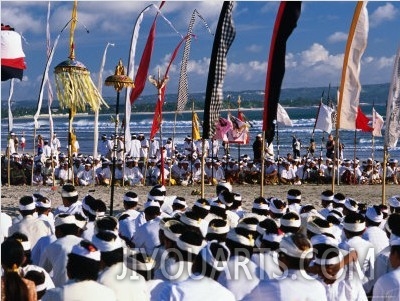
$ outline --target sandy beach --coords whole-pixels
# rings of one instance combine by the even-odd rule
[[[61,187],[46,187],[22,186],[1,186],[1,209],[12,216],[17,214],[19,199],[25,195],[29,195],[38,190],[47,196],[51,199],[53,208],[62,204],[60,195]],[[302,193],[302,200],[301,204],[311,204],[320,209],[320,195],[323,190],[331,189],[331,185],[309,185],[293,186],[277,185],[275,186],[264,186],[264,197],[274,196],[286,200],[286,195],[289,188],[298,188]],[[341,185],[335,187],[335,193],[340,192],[360,203],[375,204],[380,204],[382,201],[382,185]],[[115,187],[113,209],[115,215],[123,210],[122,202],[123,194],[130,190],[136,192],[139,197],[139,210],[143,208],[143,204],[146,200],[146,196],[151,187]],[[260,186],[252,185],[234,185],[233,191],[241,194],[243,199],[243,206],[245,210],[250,210],[253,200],[260,195]],[[168,196],[184,196],[190,207],[200,196],[190,194],[195,189],[200,189],[200,186],[166,186]],[[92,194],[95,198],[99,198],[106,202],[109,207],[110,203],[110,188],[99,186],[84,187],[78,186],[77,188],[81,200],[88,193]],[[400,193],[400,185],[386,185],[386,201],[392,196]],[[215,196],[215,186],[205,186],[205,198],[210,198]]]

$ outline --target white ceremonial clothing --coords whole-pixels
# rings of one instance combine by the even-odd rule
[[[143,157],[146,161],[148,157],[148,152],[149,144],[148,140],[144,139],[139,142],[141,142],[140,157]]]
[[[159,301],[161,293],[165,286],[165,282],[163,280],[157,279],[154,279],[146,281],[147,287],[150,294],[150,300],[153,301]]]
[[[130,157],[131,157],[135,159],[139,159],[140,157],[141,143],[140,141],[136,139],[132,139],[130,145]]]
[[[12,219],[10,216],[3,212],[1,212],[0,223],[1,228],[0,237],[0,243],[2,243],[6,237],[7,238],[9,235],[9,229],[12,225]]]
[[[302,275],[302,271],[298,270],[287,270],[287,273],[284,279],[265,280],[260,282],[251,293],[241,300],[246,301],[258,301],[260,300],[267,301],[323,301],[327,300],[325,289],[319,281],[306,279]]]
[[[116,297],[113,291],[109,288],[92,280],[87,280],[78,282],[72,281],[60,287],[57,287],[46,292],[41,301],[117,301]]]
[[[119,262],[109,267],[107,267],[99,274],[98,281],[101,284],[113,290],[115,294],[118,301],[145,301],[150,299],[149,292],[148,293],[146,282],[143,276],[140,275],[134,271],[127,268],[123,262]],[[124,275],[123,279],[120,278]]]
[[[375,282],[382,276],[394,270],[392,266],[389,259],[391,247],[389,246],[388,246],[379,253],[376,257],[375,261],[374,278]]]
[[[229,223],[230,228],[235,228],[238,224],[239,220],[239,216],[234,212],[230,210],[226,210],[227,219],[228,225]]]
[[[360,267],[363,274],[359,274],[357,267],[357,265],[353,265],[353,271],[348,271],[353,274],[348,275],[354,279],[351,280],[355,281],[358,279],[362,281],[365,290],[368,294],[372,288],[374,275],[373,274],[375,257],[376,253],[372,244],[359,236],[356,236],[344,241],[339,244],[339,248],[348,251],[354,250],[357,252],[359,268]]]
[[[157,154],[158,156],[160,150],[159,141],[157,140],[151,140],[149,144],[149,157],[157,157]]]
[[[72,178],[73,172],[71,168],[68,168],[66,169],[63,168],[59,170],[58,178],[61,180],[65,181],[63,182],[65,183],[69,181],[73,182],[72,181]]]
[[[141,181],[143,178],[143,176],[141,172],[139,167],[133,167],[131,168],[125,167],[124,174],[124,181],[129,181],[129,182],[131,186],[141,183]]]
[[[294,203],[289,205],[288,204],[288,209],[290,212],[294,212],[300,215],[300,211],[302,206],[298,203]]]
[[[329,205],[325,208],[324,208],[317,212],[320,214],[320,215],[326,219],[328,215],[333,208],[331,204]]]
[[[81,238],[85,239],[89,241],[92,241],[93,237],[96,233],[95,232],[95,222],[93,221],[88,221],[85,226],[85,229],[82,233]]]
[[[141,226],[137,228],[135,233],[133,237],[133,241],[136,248],[144,248],[145,252],[148,256],[151,256],[156,246],[160,245],[159,234],[160,225],[159,224],[161,219],[158,217],[148,221]]]
[[[61,149],[61,145],[60,140],[56,137],[57,138],[53,138],[51,142],[51,146],[53,153],[53,155],[57,155],[59,150]]]
[[[377,226],[368,226],[362,235],[362,238],[368,241],[374,246],[375,250],[375,254],[377,254],[380,252],[389,245],[389,240],[386,234],[386,232]]]
[[[326,295],[328,301],[338,301],[342,300],[351,301],[368,301],[366,294],[360,282],[355,280],[354,282],[344,277],[339,278],[334,283],[330,284],[326,284],[322,279],[318,279],[325,289]]]
[[[373,292],[373,296],[372,301],[387,301],[400,300],[400,268],[398,268],[384,275],[377,280],[374,287]]]
[[[68,255],[71,251],[74,245],[78,244],[82,239],[74,235],[68,235],[58,239],[54,242],[45,248],[42,254],[40,259],[39,266],[43,267],[47,272],[53,272],[53,281],[56,287],[64,285],[68,280],[67,272],[66,268],[68,260]]]
[[[109,151],[109,145],[108,140],[101,140],[100,142],[99,140],[98,148],[98,152],[99,152],[101,156],[106,157]]]
[[[50,158],[52,153],[52,150],[50,146],[48,145],[44,145],[43,148],[43,155],[48,158]]]
[[[41,255],[46,247],[52,243],[57,239],[55,235],[49,235],[51,236],[47,236],[41,237],[33,248],[31,248],[31,259],[33,264],[35,265],[39,265]]]
[[[18,222],[12,225],[9,229],[9,236],[17,232],[20,232],[27,235],[28,239],[31,244],[31,248],[33,248],[37,242],[41,237],[51,235],[51,230],[49,226],[43,221],[32,215],[28,215],[23,218]]]
[[[258,274],[260,279],[262,280],[267,279],[276,279],[276,278],[281,276],[283,272],[280,270],[278,260],[278,253],[275,251],[266,251],[268,252],[255,253],[252,255],[251,260],[256,263],[260,270]],[[263,272],[264,274],[260,273]]]
[[[221,272],[221,273],[217,281],[221,284],[234,294],[236,300],[242,300],[246,296],[259,284],[260,280],[257,274],[259,270],[257,264],[244,256],[240,256],[232,255],[228,261],[225,270]]]
[[[22,269],[22,275],[24,276],[30,271],[37,271],[44,274],[45,278],[44,284],[45,284],[47,290],[55,287],[54,283],[49,274],[46,270],[39,266],[31,264],[29,264],[24,267],[20,268]]]
[[[236,300],[234,295],[226,288],[211,278],[199,275],[192,275],[186,280],[181,282],[173,283],[167,283],[159,296],[159,300],[164,301],[196,301],[215,300],[232,301]],[[199,276],[199,279],[194,278]]]
[[[54,215],[55,217],[57,214],[64,213],[73,215],[78,213],[82,215],[83,216],[85,216],[82,209],[82,202],[78,200],[79,201],[77,201],[69,206],[70,207],[66,207],[62,205],[56,208]]]
[[[85,186],[91,185],[94,184],[93,171],[92,169],[86,170],[86,169],[77,173],[77,177],[80,185]]]
[[[48,215],[44,214],[39,215],[38,218],[39,219],[45,222],[45,223],[51,230],[51,234],[53,234],[55,233],[54,216],[50,211]]]
[[[135,232],[135,220],[140,214],[140,212],[134,209],[129,209],[131,210],[127,210],[120,215],[121,216],[125,214],[129,215],[130,216],[122,220],[119,220],[119,235],[129,240],[132,238]]]

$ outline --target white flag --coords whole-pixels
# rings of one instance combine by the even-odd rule
[[[319,110],[316,123],[315,125],[315,129],[318,129],[323,131],[329,133],[332,131],[332,114],[334,111],[334,109],[326,105],[322,104],[321,103]]]
[[[399,48],[395,59],[392,80],[389,92],[387,104],[386,120],[385,139],[385,144],[389,147],[396,147],[399,138],[400,132],[400,77],[400,48]]]
[[[277,121],[278,125],[293,126],[293,124],[286,111],[278,102],[277,113]]]
[[[353,17],[352,23],[349,32],[343,64],[337,115],[337,127],[340,129],[356,130],[356,120],[359,103],[359,97],[361,89],[361,84],[359,78],[361,67],[361,58],[367,45],[369,25],[368,18],[368,13],[366,8],[367,2],[358,1]]]
[[[382,135],[381,131],[384,124],[384,121],[382,116],[373,108],[372,121],[373,119],[373,126],[372,124],[373,130],[372,135],[378,137],[382,137]]]

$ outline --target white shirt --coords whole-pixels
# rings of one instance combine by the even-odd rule
[[[0,238],[0,242],[1,244],[4,240],[4,238],[8,237],[9,231],[9,229],[12,225],[12,219],[10,216],[3,212],[1,212],[0,229],[1,229]]]
[[[379,278],[376,282],[373,291],[373,296],[372,301],[386,301],[400,300],[400,269],[398,268],[388,273]]]
[[[89,280],[77,282],[72,281],[65,285],[61,287],[57,287],[46,292],[42,299],[42,301],[102,301],[117,301],[116,297],[113,291],[105,286],[94,281]]]
[[[55,235],[50,235],[52,236],[45,236],[39,239],[35,246],[31,249],[31,259],[33,264],[35,265],[39,265],[41,255],[46,247],[52,243],[57,239]]]
[[[375,248],[375,254],[377,254],[380,252],[389,245],[389,240],[384,230],[376,226],[370,226],[365,230],[362,236],[362,238],[370,242]]]
[[[243,256],[238,256],[232,255],[229,260],[226,269],[219,275],[218,282],[221,284],[234,294],[236,300],[241,300],[247,295],[258,285],[260,281],[258,277],[258,266],[254,262],[247,258]],[[263,300],[261,299],[254,299],[257,300]]]
[[[391,246],[389,246],[384,249],[376,256],[375,263],[374,276],[374,280],[377,281],[380,277],[389,272],[394,271],[389,259]]]
[[[230,291],[214,280],[208,277],[196,275],[202,278],[194,279],[190,277],[186,280],[181,282],[173,283],[167,283],[159,296],[159,300],[166,301],[166,300],[175,301],[200,301],[211,300],[232,301],[236,300],[234,295]],[[191,276],[196,277],[195,274]]]
[[[345,277],[340,277],[342,278],[336,280],[333,284],[326,284],[322,279],[318,279],[325,289],[327,298],[328,301],[337,301],[341,300],[352,301],[367,301],[368,299],[364,290],[360,282],[356,281],[353,282]]]
[[[14,224],[9,228],[9,237],[16,232],[20,232],[26,235],[31,244],[31,248],[33,248],[37,242],[41,237],[51,235],[52,233],[50,227],[46,225],[43,221],[31,215],[27,215],[21,220]]]
[[[145,301],[150,299],[150,298],[145,279],[140,275],[134,271],[127,268],[123,262],[119,262],[109,267],[106,267],[100,274],[98,278],[98,282],[109,288],[113,290],[116,296],[118,301]]]
[[[300,270],[287,270],[287,276],[283,279],[265,280],[260,282],[258,286],[249,294],[241,300],[251,301],[249,300],[278,301],[322,301],[327,300],[325,289],[319,281],[315,280],[309,280],[304,278]]]
[[[159,234],[160,225],[159,227],[160,220],[160,216],[156,218],[148,221],[144,224],[137,228],[134,237],[133,241],[136,248],[144,248],[147,255],[151,256],[156,246],[160,245]]]
[[[279,267],[278,258],[278,253],[275,251],[267,251],[269,252],[254,253],[251,258],[252,261],[256,263],[259,268],[266,274],[264,275],[263,276],[260,272],[260,277],[263,281],[263,279],[274,279],[278,276],[282,276],[282,272]]]
[[[68,235],[58,239],[47,247],[42,254],[40,260],[39,266],[43,267],[47,272],[53,271],[53,281],[56,287],[62,286],[66,283],[68,279],[67,272],[66,268],[68,260],[68,255],[71,251],[74,245],[78,244],[82,239],[74,235]]]
[[[141,146],[142,146],[140,141],[136,139],[132,139],[131,142],[130,155],[132,158],[139,159],[140,157]]]
[[[31,264],[29,264],[24,267],[21,268],[23,272],[23,275],[25,275],[30,271],[37,271],[44,274],[45,278],[44,284],[45,284],[47,290],[54,288],[55,286],[49,274],[46,270],[39,266]]]

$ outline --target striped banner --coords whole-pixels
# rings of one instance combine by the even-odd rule
[[[274,122],[277,118],[277,112],[282,83],[285,71],[285,66],[286,44],[289,37],[297,25],[297,22],[301,12],[301,2],[288,1],[286,2],[281,2],[276,18],[273,31],[270,48],[267,71],[264,101],[263,126],[263,130],[265,134],[266,141],[270,144],[273,140],[275,133],[275,126]]]
[[[399,138],[400,132],[400,48],[399,48],[395,59],[392,79],[391,86],[389,92],[387,104],[386,119],[385,142],[386,146],[391,148],[396,147]]]
[[[369,25],[368,18],[368,12],[366,8],[367,3],[361,1],[357,3],[349,33],[344,57],[339,94],[337,116],[337,129],[356,130],[356,121],[358,110],[361,87],[359,79],[361,64],[361,58],[367,45]]]
[[[223,98],[223,83],[227,64],[226,57],[230,47],[234,40],[236,33],[232,18],[233,2],[225,1],[223,5],[219,19],[213,46],[209,68],[205,100],[203,131],[203,138],[208,139],[214,136],[216,125],[219,119],[219,113]]]
[[[176,110],[177,112],[183,111],[185,107],[188,100],[188,87],[187,66],[190,52],[191,44],[191,37],[193,29],[194,24],[197,16],[202,20],[205,26],[211,34],[211,31],[209,27],[202,16],[198,12],[195,8],[192,14],[189,24],[187,34],[190,37],[186,40],[185,44],[181,63],[180,76],[178,88],[178,98]]]

